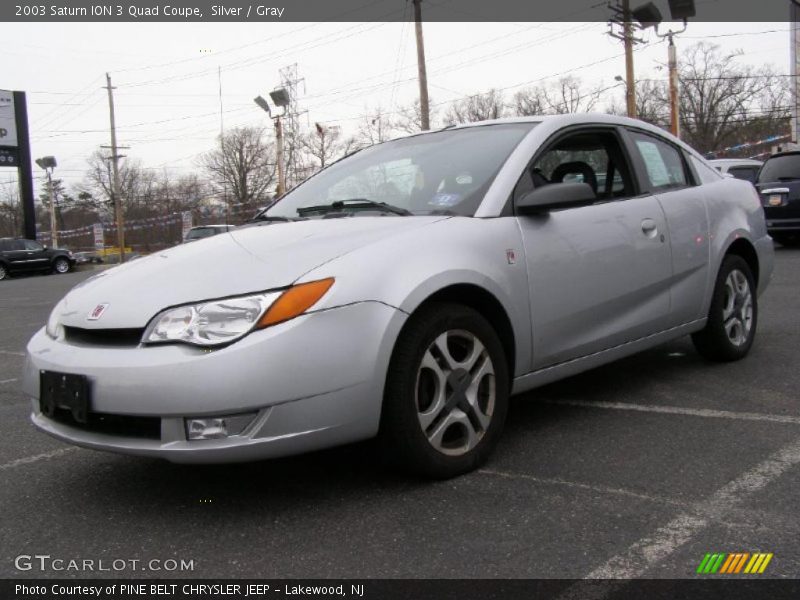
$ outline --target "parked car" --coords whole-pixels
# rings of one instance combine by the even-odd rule
[[[745,180],[755,184],[758,173],[763,163],[764,162],[752,159],[714,159],[709,162],[719,171],[724,174],[729,174],[736,178]]]
[[[800,151],[791,151],[774,154],[765,162],[759,174],[756,184],[762,198],[768,231],[774,240],[785,246],[800,246]]]
[[[95,251],[81,251],[74,253],[74,257],[77,265],[92,264],[103,264],[103,258]]]
[[[50,271],[61,274],[69,272],[75,264],[75,260],[71,251],[57,248],[49,248],[34,240],[9,238],[1,238],[0,243],[0,280],[6,279],[10,275],[27,272],[40,271]]]
[[[758,295],[768,286],[773,266],[773,248],[755,187],[743,181],[724,177],[693,149],[661,130],[635,119],[589,114],[489,121],[423,133],[370,147],[337,162],[295,188],[246,226],[198,244],[182,245],[99,274],[67,293],[28,345],[23,388],[32,401],[32,423],[52,436],[83,447],[192,463],[242,461],[293,454],[378,436],[385,450],[404,466],[433,477],[450,477],[482,465],[499,440],[511,393],[519,393],[689,334],[701,355],[724,362],[743,358],[753,344],[758,318]]]
[[[230,231],[235,228],[233,225],[215,224],[213,225],[207,225],[192,227],[187,233],[184,239],[184,243],[188,242],[195,241]]]

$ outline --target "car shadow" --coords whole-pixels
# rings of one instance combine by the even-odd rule
[[[220,465],[193,465],[173,464],[165,461],[106,454],[93,454],[94,459],[71,473],[78,478],[91,477],[103,492],[96,497],[86,498],[87,502],[106,506],[109,502],[129,504],[134,496],[138,506],[164,506],[165,500],[177,511],[199,506],[204,510],[232,506],[245,511],[250,507],[261,511],[268,505],[272,511],[292,510],[300,503],[306,504],[380,492],[381,496],[407,493],[414,490],[449,483],[428,481],[401,471],[385,461],[375,439],[297,456],[255,462]],[[623,389],[628,394],[645,394],[654,379],[667,379],[677,371],[708,369],[709,364],[693,352],[689,340],[679,340],[671,343],[512,398],[506,428],[497,453],[516,447],[523,437],[532,436],[553,426],[568,427],[571,419],[582,418],[567,406],[559,406],[558,402],[578,399],[588,402],[611,399]]]

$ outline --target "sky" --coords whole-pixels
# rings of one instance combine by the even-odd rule
[[[341,127],[344,133],[353,133],[365,114],[380,107],[389,113],[413,102],[418,93],[413,22],[380,23],[0,23],[4,59],[0,75],[0,89],[27,91],[33,158],[51,154],[59,160],[55,175],[70,185],[83,181],[87,157],[101,145],[110,144],[106,71],[113,77],[119,145],[130,146],[123,153],[150,168],[180,174],[198,172],[197,155],[214,148],[221,127],[270,126],[266,114],[252,102],[255,95],[266,95],[280,83],[279,69],[296,64],[301,81],[297,86],[302,128],[309,130],[317,122]],[[587,86],[611,87],[602,100],[622,103],[624,90],[613,78],[625,74],[621,43],[607,35],[607,23],[424,23],[424,34],[431,102],[442,111],[458,98],[497,87],[509,98],[526,85],[550,83],[567,74],[580,77]],[[742,51],[741,63],[772,65],[778,73],[789,73],[789,23],[698,23],[690,22],[686,32],[675,38],[679,50],[703,39],[717,44],[726,52]],[[649,31],[635,53],[636,77],[666,79],[666,44]],[[16,186],[16,170],[1,169],[0,185]],[[37,193],[43,186],[42,172],[35,172]]]

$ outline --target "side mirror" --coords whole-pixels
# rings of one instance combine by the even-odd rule
[[[42,247],[43,250],[47,250],[48,248],[48,246],[43,244]]]
[[[540,214],[551,210],[584,206],[594,203],[597,198],[591,186],[586,183],[554,183],[537,188],[526,194],[516,203],[516,209],[519,214],[528,215]]]

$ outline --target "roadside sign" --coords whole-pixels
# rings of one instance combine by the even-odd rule
[[[16,148],[4,148],[0,147],[0,167],[18,167],[19,163],[18,152]]]
[[[94,245],[97,250],[104,250],[104,232],[102,223],[97,223],[93,225],[93,231]]]
[[[13,92],[5,90],[0,90],[0,146],[14,147],[18,146],[17,130],[15,117]]]
[[[184,211],[182,214],[182,235],[181,239],[184,240],[189,231],[192,227],[192,215],[191,211]]]

